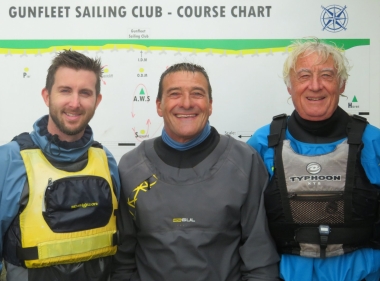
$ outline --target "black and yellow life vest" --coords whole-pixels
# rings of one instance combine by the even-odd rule
[[[91,147],[88,151],[88,162],[84,169],[77,172],[69,172],[55,168],[38,148],[24,149],[20,151],[26,170],[29,189],[29,200],[24,210],[20,213],[19,220],[21,238],[20,245],[17,250],[17,257],[24,262],[27,268],[36,268],[60,264],[79,262],[115,254],[117,241],[116,220],[115,212],[117,208],[117,199],[114,192],[106,154],[102,148]]]

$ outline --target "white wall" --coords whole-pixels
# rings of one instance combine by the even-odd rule
[[[379,33],[380,19],[378,15],[380,2],[375,0],[360,1],[270,0],[265,1],[247,0],[207,0],[211,17],[204,17],[205,1],[101,0],[64,1],[34,0],[1,0],[0,5],[0,71],[2,89],[0,93],[0,144],[8,142],[13,136],[23,131],[31,131],[33,121],[48,112],[40,94],[45,82],[47,68],[57,51],[66,48],[72,48],[93,57],[101,57],[106,71],[102,86],[103,99],[91,124],[95,132],[95,138],[109,148],[117,158],[143,140],[160,135],[163,123],[155,112],[155,102],[160,74],[171,64],[184,61],[202,64],[208,71],[213,89],[214,107],[210,122],[221,134],[229,134],[244,141],[252,132],[270,121],[273,115],[292,112],[293,107],[281,78],[282,65],[287,53],[287,45],[292,40],[312,36],[333,41],[347,48],[346,53],[353,67],[345,92],[346,98],[341,98],[340,106],[350,113],[363,114],[373,125],[380,126],[379,103],[380,45]],[[336,24],[345,24],[345,30],[326,31],[326,9],[332,12],[332,3],[345,8],[341,16],[349,16],[346,20],[337,20]],[[109,8],[117,10],[117,17],[106,15]],[[202,17],[194,17],[195,8],[202,8]],[[193,10],[193,17],[180,17]],[[246,12],[237,17],[239,7]],[[135,102],[140,96],[144,96],[145,101]],[[36,15],[28,14],[28,10],[36,10]],[[133,145],[120,147],[120,143]]]

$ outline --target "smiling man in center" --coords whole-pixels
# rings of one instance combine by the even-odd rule
[[[267,184],[268,179],[265,167],[257,152],[246,144],[228,136],[220,135],[209,123],[209,117],[212,112],[212,91],[208,76],[203,67],[188,63],[181,63],[169,67],[161,76],[156,104],[158,115],[164,118],[164,128],[160,137],[142,142],[139,147],[124,155],[119,164],[122,186],[118,224],[121,243],[114,261],[115,267],[111,280],[175,281],[200,280],[214,281],[235,280],[278,280],[278,256],[268,230],[263,200],[263,191]]]

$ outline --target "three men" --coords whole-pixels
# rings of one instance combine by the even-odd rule
[[[268,232],[262,194],[268,180],[265,168],[258,154],[247,145],[230,137],[219,135],[215,128],[210,126],[208,120],[212,112],[212,102],[211,87],[208,76],[204,69],[196,64],[181,63],[169,67],[161,76],[156,104],[158,115],[164,118],[164,127],[161,137],[145,141],[132,151],[123,156],[119,164],[121,183],[120,215],[117,219],[121,243],[115,256],[115,267],[111,280],[142,280],[146,281],[173,280],[277,280],[277,267],[278,257]]]
[[[280,265],[280,275],[285,280],[302,281],[307,280],[362,281],[378,281],[380,277],[380,252],[379,248],[380,236],[378,223],[380,174],[380,130],[368,124],[364,118],[357,116],[350,116],[338,106],[339,98],[344,91],[348,75],[348,62],[341,50],[317,40],[298,42],[290,46],[292,50],[284,65],[284,80],[295,108],[291,116],[281,115],[274,117],[272,123],[258,130],[247,142],[259,152],[264,161],[271,179],[265,193],[265,204],[271,233],[282,255]]]
[[[100,83],[102,68],[99,60],[94,60],[74,51],[63,51],[55,57],[48,71],[45,87],[42,91],[43,100],[49,108],[49,114],[36,121],[30,134],[25,133],[15,137],[13,141],[0,147],[0,251],[7,267],[7,280],[12,281],[71,280],[83,280],[104,281],[108,280],[112,256],[116,251],[116,220],[115,213],[120,182],[116,163],[109,151],[93,140],[93,133],[88,124],[101,100]]]

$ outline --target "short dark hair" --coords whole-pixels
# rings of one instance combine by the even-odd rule
[[[190,63],[179,63],[171,66],[164,72],[162,74],[160,78],[158,91],[157,100],[161,100],[162,98],[163,84],[163,80],[168,74],[178,72],[184,71],[187,72],[194,72],[192,73],[198,72],[204,75],[208,83],[208,91],[210,102],[212,99],[212,90],[208,75],[205,69],[201,66],[196,64]]]
[[[50,95],[55,79],[55,75],[57,70],[61,67],[65,67],[77,70],[88,70],[94,72],[97,78],[97,81],[95,86],[96,90],[96,95],[100,94],[100,88],[103,71],[100,58],[93,59],[82,54],[78,52],[70,50],[64,50],[57,55],[52,61],[52,63],[48,70],[48,73],[46,79],[46,83],[45,87]]]

